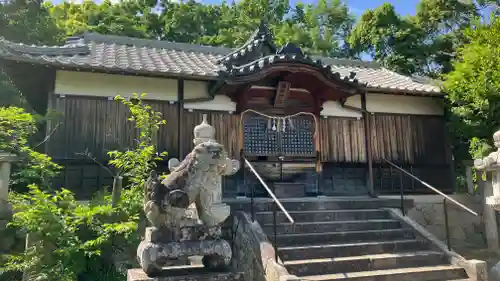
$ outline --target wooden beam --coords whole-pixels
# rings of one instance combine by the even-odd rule
[[[315,114],[315,125],[314,129],[315,131],[314,139],[315,153],[315,158],[316,166],[315,164],[316,176],[316,190],[318,196],[323,196],[324,194],[322,187],[321,189],[322,179],[322,172],[323,170],[321,158],[321,150],[322,152],[320,132],[322,131],[320,119],[321,118],[320,113],[322,105],[321,100],[317,99],[315,101],[314,116]]]
[[[291,84],[290,82],[284,81],[280,81],[277,88],[276,93],[274,100],[274,107],[284,108],[285,107],[285,103],[288,98],[290,92]]]

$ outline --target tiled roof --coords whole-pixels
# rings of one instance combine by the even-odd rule
[[[218,79],[220,71],[226,68],[218,61],[235,50],[228,48],[179,43],[115,36],[87,33],[79,37],[70,37],[64,46],[31,46],[13,42],[0,38],[0,57],[5,59],[50,65],[52,66],[82,69],[91,69],[97,71],[107,71],[133,73],[140,75],[150,75],[191,77],[199,79],[214,80]],[[368,90],[391,91],[396,91],[404,93],[440,94],[439,87],[390,71],[375,63],[315,57],[321,60],[323,64],[329,65],[333,74],[337,73],[342,77],[349,77],[355,71],[358,82],[367,86]]]

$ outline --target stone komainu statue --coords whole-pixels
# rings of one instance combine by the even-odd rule
[[[152,226],[147,228],[145,238],[138,247],[137,253],[139,262],[146,273],[151,277],[160,275],[162,266],[174,264],[183,258],[195,255],[203,255],[203,263],[206,267],[214,269],[229,265],[232,255],[229,243],[221,238],[221,225],[230,214],[230,207],[222,202],[222,176],[235,174],[239,168],[239,162],[228,158],[224,147],[214,140],[215,131],[206,121],[205,115],[203,122],[195,128],[194,148],[181,163],[176,158],[168,162],[171,173],[165,180],[161,181],[156,174],[151,175],[145,185],[144,211]],[[191,216],[189,208],[194,203],[199,219]]]
[[[491,153],[486,157],[481,159],[477,159],[474,161],[474,165],[477,169],[481,170],[490,168],[496,166],[500,166],[500,131],[498,131],[493,134],[493,141],[495,146],[497,150]]]
[[[229,206],[222,204],[221,176],[234,174],[239,166],[239,162],[228,158],[223,146],[215,142],[204,142],[197,145],[178,166],[173,168],[171,174],[161,183],[155,174],[147,180],[144,209],[147,217],[153,226],[160,227],[166,226],[175,227],[183,226],[185,211],[192,203],[196,203],[196,208],[202,222],[208,227],[213,227],[223,222],[229,215]]]

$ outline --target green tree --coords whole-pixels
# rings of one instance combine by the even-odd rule
[[[0,37],[17,42],[28,44],[53,45],[61,41],[62,34],[50,16],[48,11],[41,3],[41,1],[21,0],[8,0],[6,1],[0,1]],[[14,105],[19,106],[24,104],[22,97],[19,92],[12,84],[1,64],[0,65],[0,106]]]
[[[369,10],[364,13],[356,24],[348,39],[350,45],[357,54],[368,53],[374,59],[381,62],[386,67],[401,73],[409,74],[421,71],[422,61],[425,56],[425,50],[422,49],[423,30],[417,26],[413,24],[407,19],[403,18],[396,13],[394,8],[390,3],[386,3],[381,6],[373,10]]]
[[[457,58],[453,64],[453,71],[444,76],[445,80],[443,85],[452,106],[454,135],[456,139],[460,142],[469,144],[469,152],[471,156],[476,157],[481,156],[488,148],[494,131],[500,128],[500,44],[500,19],[494,18],[491,24],[482,24],[466,29],[463,34],[468,43],[457,49]]]
[[[116,3],[106,0],[100,5],[88,0],[80,4],[66,2],[56,5],[46,2],[45,7],[49,11],[57,26],[68,36],[79,34],[85,31],[90,31],[108,34],[165,40],[169,41],[219,46],[237,47],[244,43],[263,18],[274,31],[279,44],[293,42],[302,45],[309,53],[331,56],[345,56],[349,53],[344,42],[354,22],[354,18],[349,11],[347,5],[340,0],[322,0],[313,5],[298,4],[292,10],[288,0],[265,1],[261,0],[244,0],[237,3],[204,4],[194,0],[182,1],[123,1]]]
[[[477,3],[458,0],[421,0],[417,6],[417,14],[410,16],[402,17],[396,13],[393,6],[387,3],[373,10],[367,10],[356,24],[349,38],[349,42],[356,53],[367,53],[390,69],[406,74],[418,74],[436,77],[451,70],[451,61],[454,57],[455,50],[464,43],[462,34],[462,30],[476,21],[480,7]]]
[[[346,57],[350,55],[347,47],[344,43],[355,21],[354,16],[350,13],[347,5],[339,0],[321,0],[314,4],[305,5],[301,3],[297,4],[288,18],[276,25],[276,39],[279,44],[284,44],[287,42],[293,42],[304,48],[308,53],[333,57]]]
[[[64,31],[67,36],[77,35],[86,31],[104,34],[118,35],[142,38],[150,38],[152,34],[150,30],[154,29],[153,25],[157,16],[151,12],[152,7],[148,6],[149,3],[126,1],[119,2],[115,4],[108,0],[106,0],[99,4],[92,1],[87,0],[80,4],[68,2],[63,2],[57,5],[48,2],[44,5],[49,11],[57,26]]]
[[[221,20],[221,7],[226,4],[216,5],[206,5],[193,0],[190,0],[185,2],[163,1],[161,2],[162,11],[161,18],[163,22],[163,33],[160,38],[166,40],[175,42],[196,43],[201,43],[204,41],[210,41],[209,37],[217,36],[219,23]]]
[[[7,39],[28,44],[55,44],[61,41],[61,33],[50,16],[48,10],[40,3],[43,1],[15,0],[10,0],[6,1],[0,1],[0,37],[3,37]]]
[[[47,189],[50,185],[50,181],[57,173],[60,167],[51,161],[51,158],[38,152],[29,145],[29,140],[37,131],[36,117],[31,114],[27,113],[24,109],[16,107],[0,107],[0,151],[8,152],[18,155],[20,159],[13,167],[12,176],[13,189],[19,191],[26,190],[27,185],[34,184]]]

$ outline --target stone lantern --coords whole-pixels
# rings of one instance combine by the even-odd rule
[[[486,157],[482,159],[475,159],[474,164],[475,168],[479,170],[485,171],[489,174],[487,178],[491,178],[492,190],[492,195],[486,198],[486,204],[496,211],[500,211],[500,130],[493,134],[494,145],[498,149],[491,153]]]
[[[215,142],[215,131],[214,127],[210,125],[207,121],[207,114],[203,114],[202,117],[202,122],[194,128],[193,132],[194,136],[193,142],[195,146],[201,143],[206,142]]]
[[[11,167],[11,163],[17,160],[17,157],[13,154],[8,153],[0,151],[0,220],[4,219],[4,216],[10,216],[10,207],[8,203],[9,183],[10,179]]]
[[[8,203],[9,185],[11,169],[11,163],[17,160],[16,156],[10,153],[0,152],[0,252],[4,251],[8,251],[14,242],[13,237],[5,232],[5,227],[12,215],[12,210],[10,204]]]

